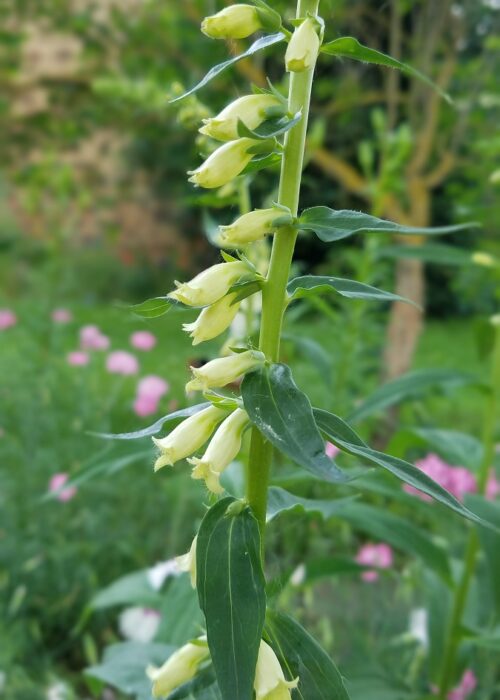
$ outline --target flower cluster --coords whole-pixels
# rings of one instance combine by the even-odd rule
[[[361,565],[368,566],[372,566],[375,568],[363,572],[361,576],[364,582],[372,583],[378,580],[379,575],[376,569],[387,569],[391,567],[393,563],[393,552],[391,547],[386,543],[374,544],[368,543],[361,547],[356,557],[356,562]]]
[[[462,466],[453,466],[448,464],[437,455],[432,452],[414,464],[424,473],[431,478],[456,497],[458,500],[463,501],[465,496],[469,493],[473,493],[477,492],[477,481],[475,475],[466,468]],[[488,480],[485,497],[491,500],[496,498],[500,492],[500,483],[493,471]],[[432,498],[422,492],[414,487],[408,485],[404,485],[404,490],[419,497],[425,501],[431,502]]]

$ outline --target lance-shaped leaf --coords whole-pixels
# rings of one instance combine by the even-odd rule
[[[349,695],[344,684],[343,678],[334,663],[322,648],[301,625],[288,616],[269,609],[266,616],[265,636],[277,655],[287,680],[292,680],[298,676],[300,681],[297,690],[292,693],[299,700],[349,700]]]
[[[246,51],[211,68],[204,78],[191,89],[182,95],[172,100],[172,103],[181,100],[197,91],[223,72],[225,70],[244,58],[250,57],[259,51],[278,43],[284,40],[285,36],[283,32],[279,32],[274,34],[264,36],[256,40]]]
[[[129,307],[132,312],[136,315],[143,318],[157,318],[167,313],[170,309],[172,305],[171,301],[166,297],[155,297],[138,304]]]
[[[479,226],[475,223],[461,224],[430,228],[405,226],[360,212],[348,210],[336,210],[323,206],[318,206],[303,210],[296,226],[301,229],[314,231],[320,240],[327,242],[337,241],[359,233],[385,233],[403,235],[440,235],[453,233]]]
[[[254,130],[249,129],[242,120],[238,120],[238,135],[241,137],[247,137],[259,140],[271,138],[284,134],[296,125],[301,120],[301,111],[292,116],[286,115],[266,120]]]
[[[216,503],[205,516],[200,527],[197,542],[197,587],[201,606],[206,618],[208,642],[222,700],[251,700],[257,659],[265,617],[266,600],[265,593],[265,584],[260,555],[260,536],[258,524],[249,507],[230,496]]]
[[[294,383],[290,368],[283,364],[272,364],[260,368],[246,376],[242,384],[242,395],[244,406],[252,422],[273,445],[292,460],[318,477],[330,482],[340,482],[347,481],[347,477],[325,453],[325,445],[314,420],[312,409],[309,399]]]
[[[193,679],[179,687],[168,696],[167,700],[223,700],[217,682],[213,666],[209,666],[199,671]]]
[[[452,103],[451,98],[435,83],[427,76],[411,66],[379,51],[370,48],[363,45],[356,39],[352,37],[342,37],[322,45],[321,51],[329,55],[344,57],[363,62],[376,64],[400,70],[410,77],[420,80],[439,93],[447,102]]]
[[[381,386],[349,415],[349,421],[358,421],[407,400],[423,396],[431,390],[449,390],[477,383],[477,378],[471,374],[448,369],[424,369],[411,372]]]
[[[301,514],[308,513],[319,515],[326,520],[330,518],[340,516],[345,512],[356,497],[350,497],[338,499],[324,500],[320,500],[304,498],[291,493],[279,487],[270,487],[268,494],[267,519],[268,523],[282,513],[286,512],[301,513]]]
[[[417,306],[414,302],[403,297],[354,280],[327,276],[306,275],[292,280],[288,283],[287,290],[290,297],[290,301],[299,298],[327,292],[336,292],[344,297],[354,299],[382,301],[399,301],[411,304]]]
[[[469,265],[474,261],[470,252],[455,246],[444,244],[429,243],[422,245],[390,245],[379,248],[376,252],[377,257],[381,257],[405,259],[416,259],[428,263],[433,263],[442,265],[465,266]]]
[[[418,489],[465,518],[483,525],[489,525],[473,513],[445,489],[414,465],[399,458],[391,456],[370,448],[350,426],[338,416],[321,409],[314,409],[314,417],[319,428],[328,439],[341,449],[351,454],[365,459],[386,469],[402,481]]]
[[[137,431],[125,433],[104,433],[90,432],[93,436],[108,440],[133,440],[155,435],[161,431],[164,426],[172,429],[183,420],[210,406],[210,402],[206,402],[175,411],[161,418],[151,425]]]

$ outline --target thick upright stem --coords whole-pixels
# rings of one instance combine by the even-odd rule
[[[441,671],[439,690],[439,700],[445,700],[452,685],[456,668],[457,655],[463,634],[462,627],[462,622],[472,581],[474,577],[480,544],[476,529],[471,529],[468,537],[462,575],[455,592]],[[495,453],[495,440],[496,418],[500,409],[500,325],[495,325],[495,341],[492,360],[491,390],[485,402],[483,436],[484,453],[478,476],[478,490],[483,496],[486,492],[488,480]]]
[[[259,348],[269,361],[276,362],[279,357],[281,331],[286,297],[286,288],[297,235],[297,231],[291,227],[286,227],[275,234],[267,278],[263,290],[263,299]],[[300,188],[314,68],[307,71],[298,73],[291,73],[288,103],[289,111],[292,115],[301,110],[302,117],[298,124],[287,133],[285,140],[278,199],[279,203],[287,206],[295,216],[298,210]],[[263,543],[266,515],[268,485],[273,451],[272,446],[257,429],[253,427],[250,450],[250,465],[247,483],[247,498],[259,522]],[[298,18],[317,13],[320,0],[298,0],[296,14]]]

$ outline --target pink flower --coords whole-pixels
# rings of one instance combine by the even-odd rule
[[[156,413],[158,409],[158,399],[147,395],[140,395],[135,398],[134,404],[134,410],[137,416],[142,417],[148,416]]]
[[[464,497],[467,493],[473,493],[477,491],[477,484],[475,476],[470,471],[464,467],[450,467],[448,474],[448,484],[447,488],[458,500],[463,501]]]
[[[332,459],[333,459],[340,453],[340,449],[332,443],[331,442],[327,442],[325,447],[325,451],[326,455]]]
[[[5,330],[17,324],[17,317],[15,313],[8,309],[0,309],[0,331]]]
[[[148,331],[137,331],[132,334],[130,338],[130,342],[133,347],[139,350],[146,351],[150,350],[156,345],[157,341],[156,337],[152,333]]]
[[[72,313],[67,309],[61,308],[53,310],[51,316],[52,320],[56,323],[63,324],[70,322],[72,319]]]
[[[57,473],[52,476],[49,483],[49,492],[56,494],[57,499],[62,502],[66,502],[72,499],[77,494],[77,488],[73,487],[63,488],[64,484],[67,482],[69,477],[67,473]]]
[[[477,680],[473,671],[469,669],[465,671],[459,686],[453,690],[448,694],[448,700],[466,700],[475,689],[477,685]]]
[[[379,569],[386,569],[391,567],[393,563],[393,550],[389,545],[384,543],[376,544],[369,543],[362,546],[356,556],[355,560],[358,564],[366,566],[373,566]],[[374,582],[379,578],[379,574],[374,570],[362,572],[361,578],[366,582]]]
[[[96,350],[107,350],[110,345],[110,341],[108,337],[103,334],[97,326],[93,325],[88,325],[80,328],[80,344],[83,349]]]
[[[158,400],[168,392],[170,387],[168,383],[161,377],[154,375],[147,375],[138,382],[137,393],[138,397],[148,397]]]
[[[83,351],[74,351],[67,354],[66,358],[69,365],[74,366],[84,366],[88,364],[90,359],[88,353]]]
[[[495,500],[500,493],[500,483],[496,477],[496,475],[493,470],[489,477],[486,488],[486,498],[489,500]]]
[[[462,501],[467,493],[473,493],[477,491],[477,482],[475,477],[467,468],[460,466],[452,466],[443,461],[438,455],[431,453],[414,464],[424,473],[452,494],[458,499]],[[432,498],[411,485],[404,485],[404,490],[409,493],[416,495],[424,501],[432,502]]]
[[[139,370],[139,364],[137,358],[127,351],[114,351],[108,355],[106,362],[106,369],[111,373],[125,375],[131,375],[136,374]]]

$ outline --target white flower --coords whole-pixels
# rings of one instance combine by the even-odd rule
[[[237,246],[245,245],[263,238],[267,235],[273,233],[278,226],[274,223],[276,222],[280,225],[292,224],[293,218],[290,213],[279,207],[274,207],[266,209],[256,210],[243,215],[230,225],[218,227],[224,242]]]
[[[68,700],[72,695],[71,691],[68,685],[61,681],[56,681],[48,687],[46,694],[47,700]]]
[[[187,324],[183,324],[183,330],[189,333],[193,341],[194,346],[202,342],[210,340],[216,337],[222,333],[230,326],[240,307],[240,302],[234,302],[237,295],[235,292],[227,295],[202,311],[194,323]]]
[[[215,117],[203,120],[204,126],[199,129],[200,133],[221,141],[228,141],[238,139],[238,120],[242,121],[248,129],[254,130],[264,121],[269,118],[267,110],[273,110],[273,116],[280,113],[284,114],[286,110],[279,98],[273,95],[265,94],[256,94],[241,97],[232,102]]]
[[[175,428],[171,433],[164,438],[158,439],[153,437],[153,442],[160,449],[161,453],[154,465],[155,472],[166,465],[171,466],[176,462],[187,457],[204,445],[211,435],[216,426],[228,413],[214,406],[209,406],[186,419]]]
[[[180,570],[186,572],[190,574],[191,582],[193,588],[196,588],[196,558],[197,536],[193,540],[190,548],[187,553],[176,558],[176,561]]]
[[[302,562],[293,572],[290,578],[290,582],[295,586],[300,586],[304,582],[306,574],[306,567]]]
[[[317,29],[317,22],[311,18],[307,18],[296,28],[288,45],[285,56],[286,70],[289,72],[300,72],[305,71],[313,67],[316,61],[320,47],[320,40]]]
[[[409,626],[409,634],[422,645],[425,650],[429,648],[428,617],[427,610],[423,608],[413,609],[410,613]]]
[[[228,357],[218,358],[211,361],[199,368],[191,367],[193,378],[186,386],[186,391],[199,390],[205,391],[210,388],[214,388],[223,387],[233,382],[248,371],[254,368],[258,365],[264,362],[265,358],[263,354],[259,352],[249,350],[242,353],[234,354]]]
[[[211,305],[226,295],[232,285],[244,277],[251,277],[253,274],[247,265],[241,261],[236,261],[216,264],[200,273],[189,282],[185,283],[175,282],[177,289],[169,294],[169,297],[186,305],[198,307]]]
[[[146,672],[148,676],[153,683],[152,693],[154,697],[166,697],[173,691],[180,686],[190,680],[196,675],[199,665],[209,656],[209,652],[206,637],[202,637],[185,645],[172,654],[160,668],[148,667]]]
[[[212,38],[219,39],[238,39],[245,38],[262,28],[258,12],[256,7],[244,4],[236,4],[226,8],[214,15],[206,17],[201,24],[201,31],[206,35]]]
[[[298,684],[299,679],[297,678],[290,682],[286,681],[278,659],[272,648],[266,642],[262,640],[260,644],[254,684],[254,688],[256,695],[256,700],[291,700],[291,689],[296,688]]]
[[[219,483],[220,475],[236,457],[240,451],[243,432],[249,420],[246,411],[238,408],[220,425],[210,442],[205,453],[201,459],[193,458],[188,461],[195,466],[191,475],[195,479],[204,479],[207,487],[213,493],[220,494],[224,490]]]
[[[176,559],[174,558],[156,564],[147,570],[147,578],[152,588],[157,591],[161,589],[165,581],[168,577],[180,575],[181,571]]]
[[[238,176],[244,169],[252,159],[253,155],[247,151],[256,144],[255,140],[245,137],[225,143],[214,151],[196,170],[187,172],[191,176],[188,181],[204,188],[210,189],[220,187],[226,184]]]
[[[129,607],[120,614],[118,624],[120,632],[125,639],[145,643],[149,643],[154,639],[159,628],[161,617],[158,611],[151,609],[140,607]]]

